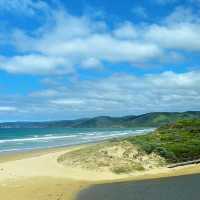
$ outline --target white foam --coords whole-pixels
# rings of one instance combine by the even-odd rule
[[[68,135],[44,134],[46,135],[41,136],[35,133],[32,137],[12,139],[6,139],[0,140],[0,144],[1,144],[5,145],[1,147],[0,152],[25,151],[27,150],[40,149],[55,147],[59,147],[69,145],[73,145],[96,141],[100,141],[108,139],[126,136],[131,135],[141,135],[151,131],[156,130],[153,128],[146,128],[148,129],[127,130],[128,129],[120,130],[105,130],[85,132],[79,132]],[[30,147],[30,145],[35,147],[28,148]],[[31,142],[36,142],[34,143]]]
[[[9,139],[1,140],[0,139],[0,143],[20,142],[31,141],[47,140],[61,139],[66,138],[71,138],[79,136],[77,135],[69,135],[67,136],[57,136],[41,137],[37,137],[27,138],[13,139],[7,140]]]

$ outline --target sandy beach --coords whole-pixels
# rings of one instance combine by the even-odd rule
[[[91,185],[99,183],[114,182],[145,179],[149,179],[163,177],[200,173],[200,165],[194,165],[179,167],[173,169],[163,168],[129,174],[120,174],[120,175],[109,172],[102,172],[87,170],[78,167],[74,168],[69,166],[64,166],[57,162],[57,158],[67,152],[73,151],[85,147],[86,145],[71,147],[29,152],[10,155],[0,155],[0,195],[3,200],[46,200],[44,199],[53,200],[60,200],[65,199],[69,200],[74,199],[79,191]]]

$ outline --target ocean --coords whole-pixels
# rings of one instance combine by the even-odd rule
[[[116,138],[133,135],[137,135],[144,134],[150,132],[154,130],[153,128],[125,129],[119,128],[100,129],[88,128],[90,129],[82,128],[32,128],[34,129],[28,128],[24,129],[18,128],[0,128],[0,153],[18,152],[23,151],[28,151],[36,149],[44,149],[56,147],[69,146],[94,142],[102,141],[107,139]]]

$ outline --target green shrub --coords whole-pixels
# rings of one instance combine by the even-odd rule
[[[111,169],[112,172],[117,174],[128,173],[132,172],[132,168],[131,168],[127,166],[116,166],[112,168]]]
[[[127,165],[115,166],[111,168],[111,171],[114,173],[119,174],[126,173],[130,173],[134,171],[143,171],[144,169],[144,167],[139,163],[134,163],[131,165]]]
[[[156,147],[154,151],[160,155],[162,157],[163,157],[169,161],[176,161],[177,159],[175,155],[172,151],[168,151],[170,150],[163,147]]]
[[[132,167],[133,169],[137,171],[142,171],[146,169],[139,163],[135,163]]]
[[[157,153],[171,163],[186,161],[200,158],[200,119],[192,119],[190,120],[180,120],[176,123],[171,124],[163,126],[157,129],[157,130],[150,134],[127,138],[125,139],[134,144],[135,144],[148,154],[153,152]]]

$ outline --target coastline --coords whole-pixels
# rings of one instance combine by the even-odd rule
[[[163,177],[177,176],[189,174],[195,174],[200,173],[200,165],[196,164],[192,165],[178,167],[171,169],[165,168],[161,168],[143,172],[139,172],[134,174],[129,174],[117,175],[110,173],[101,173],[93,171],[88,171],[81,169],[74,169],[71,167],[65,167],[57,162],[57,158],[64,153],[85,147],[91,145],[96,145],[94,144],[86,144],[70,147],[62,147],[43,150],[36,150],[29,152],[17,153],[6,155],[0,155],[0,194],[3,199],[8,200],[27,200],[27,195],[29,200],[39,200],[46,199],[51,200],[60,199],[67,199],[69,200],[74,199],[79,191],[91,185],[98,184],[116,182],[149,179],[153,179]]]
[[[84,148],[82,147],[93,145],[104,141],[99,141],[101,142],[91,142],[80,144],[69,145],[53,147],[37,149],[33,149],[24,151],[15,151],[11,152],[11,151],[4,153],[0,153],[0,163],[9,161],[20,160],[26,158],[34,157],[44,155],[44,154],[55,153],[61,151],[75,150],[77,148]]]
[[[108,129],[102,128],[96,128],[98,129],[90,128],[70,129],[66,128],[60,129],[54,130],[56,129],[22,129],[18,128],[14,129],[0,129],[0,133],[1,137],[0,142],[0,154],[7,154],[21,152],[28,152],[36,150],[40,150],[64,147],[69,147],[79,145],[102,142],[113,138],[121,138],[130,136],[135,135],[145,134],[151,132],[154,128],[143,128],[134,128],[133,129],[129,128],[106,128]],[[15,131],[20,137],[15,137]]]

